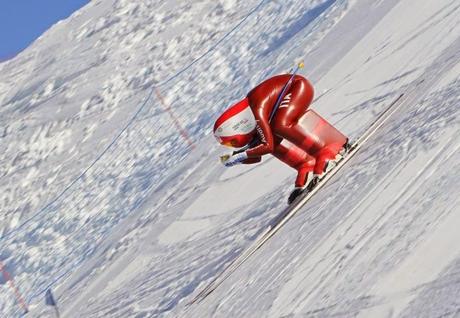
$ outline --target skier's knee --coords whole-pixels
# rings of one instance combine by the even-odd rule
[[[278,120],[274,121],[273,126],[273,131],[277,134],[281,136],[288,135],[290,130],[292,126],[292,123],[290,123],[286,120],[282,119],[284,120]]]

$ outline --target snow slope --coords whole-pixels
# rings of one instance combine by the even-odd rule
[[[55,26],[15,59],[0,64],[1,243],[0,256],[32,311],[26,316],[47,316],[53,313],[42,305],[44,290],[52,286],[64,317],[331,317],[430,317],[459,315],[458,293],[459,231],[459,141],[460,5],[454,0],[430,1],[388,0],[259,1],[141,1],[95,1]],[[313,80],[318,95],[313,107],[352,138],[364,131],[368,123],[397,96],[404,92],[403,107],[372,140],[302,211],[204,302],[187,308],[185,304],[246,247],[284,207],[295,173],[269,157],[258,165],[225,169],[215,160],[223,151],[208,133],[217,114],[263,78],[287,70],[299,57],[306,59],[304,74]],[[8,284],[1,280],[0,311],[9,318],[21,313]],[[190,134],[194,147],[185,142],[169,116],[169,106]],[[164,95],[164,105],[156,94]]]

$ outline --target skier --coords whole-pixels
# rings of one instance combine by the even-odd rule
[[[271,154],[297,171],[297,177],[295,181],[295,187],[288,199],[289,204],[305,190],[310,191],[322,176],[333,164],[349,146],[347,137],[340,132],[309,107],[313,99],[314,92],[313,87],[307,79],[299,75],[284,74],[275,76],[264,81],[251,90],[244,99],[235,104],[223,113],[216,121],[214,127],[214,135],[220,144],[234,148],[240,148],[232,153],[221,157],[223,164],[228,167],[238,164],[253,164],[261,161],[261,157],[267,154]],[[279,107],[275,109],[276,100],[281,99]]]

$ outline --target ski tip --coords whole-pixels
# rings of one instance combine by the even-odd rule
[[[304,61],[300,61],[298,64],[299,69],[305,68],[304,67]]]

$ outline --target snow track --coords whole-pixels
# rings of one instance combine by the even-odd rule
[[[460,100],[460,6],[457,1],[405,0],[214,1],[202,0],[189,2],[108,0],[94,1],[67,20],[61,22],[14,60],[0,64],[0,175],[1,241],[0,256],[31,307],[30,317],[53,315],[42,301],[43,291],[52,286],[64,317],[451,317],[459,316],[459,242]],[[368,124],[403,91],[402,106],[362,150],[289,222],[203,302],[186,308],[186,303],[254,241],[284,207],[295,173],[272,158],[254,166],[225,169],[216,160],[222,151],[208,133],[214,119],[222,109],[245,94],[249,88],[267,76],[288,70],[298,58],[306,59],[303,74],[313,79],[317,97],[313,108],[353,138],[359,136]],[[134,114],[153,87],[162,83],[161,95],[197,145],[193,152],[174,128],[160,103],[148,102],[138,115]],[[18,306],[6,283],[0,279],[0,316],[18,317]],[[116,136],[116,142],[94,166],[90,165]],[[136,120],[121,135],[117,135],[133,115]]]

